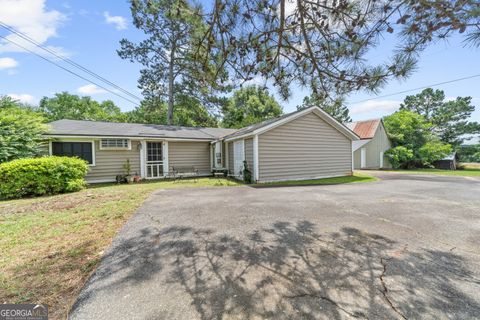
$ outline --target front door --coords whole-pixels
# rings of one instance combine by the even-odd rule
[[[147,142],[147,146],[146,177],[149,178],[158,178],[163,177],[163,159],[162,146],[162,142]]]
[[[243,162],[245,158],[244,155],[244,140],[234,141],[234,175],[239,177],[241,173],[243,168]]]
[[[366,166],[366,148],[361,148],[361,168],[365,168]]]

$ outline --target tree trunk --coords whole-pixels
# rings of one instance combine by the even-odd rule
[[[173,120],[174,97],[174,66],[175,48],[175,44],[174,44],[170,53],[169,69],[168,80],[168,105],[167,120],[167,124],[172,126]]]

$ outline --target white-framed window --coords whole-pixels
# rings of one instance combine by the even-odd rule
[[[130,150],[131,148],[131,144],[129,139],[101,139],[100,142],[100,150],[109,150],[107,149],[114,150],[123,150],[121,149]]]

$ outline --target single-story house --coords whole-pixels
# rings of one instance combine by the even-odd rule
[[[440,160],[437,161],[436,160],[434,164],[435,168],[439,169],[450,170],[456,170],[459,159],[458,155],[455,151],[453,153]]]
[[[352,146],[354,162],[354,169],[372,169],[391,168],[391,166],[384,154],[387,150],[391,148],[391,142],[388,136],[383,123],[382,119],[375,119],[348,123],[344,124],[357,135],[361,138],[358,140],[352,142]]]
[[[86,178],[89,183],[114,181],[117,174],[125,174],[124,165],[128,159],[131,166],[131,174],[136,174],[146,179],[165,178],[173,167],[193,167],[202,175],[211,175],[213,170],[227,170],[232,175],[240,178],[246,160],[254,181],[263,182],[345,176],[352,174],[352,141],[359,140],[358,136],[318,107],[312,107],[240,129],[207,128],[90,121],[62,120],[50,122],[49,137],[49,155],[60,155],[77,156],[88,161],[90,168]]]

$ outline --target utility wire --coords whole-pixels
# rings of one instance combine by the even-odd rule
[[[477,77],[480,77],[480,73],[475,75],[469,76],[455,79],[442,82],[425,86],[419,87],[412,89],[397,92],[380,96],[375,97],[373,98],[361,100],[349,103],[350,104],[356,104],[368,101],[392,96],[418,90],[441,85],[460,81],[470,79]]]
[[[50,63],[56,66],[69,73],[78,77],[99,87],[113,94],[118,97],[130,102],[130,103],[134,104],[134,106],[138,107],[138,103],[127,98],[91,80],[75,72],[70,70],[59,64],[41,55],[36,52],[25,47],[12,40],[0,35],[0,37],[9,42],[29,52]]]
[[[27,35],[0,20],[0,26],[9,31],[17,35],[27,41],[33,44],[43,50],[53,55],[63,61],[85,72],[103,82],[115,88],[134,99],[141,101],[142,99],[105,78],[74,61],[66,57],[59,54],[53,50],[47,47],[42,46],[42,45]]]

